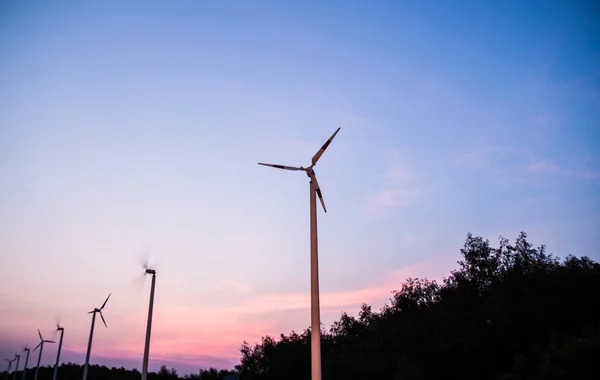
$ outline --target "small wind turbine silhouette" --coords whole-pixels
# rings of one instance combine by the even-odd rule
[[[22,380],[25,380],[26,373],[28,361],[30,350],[27,346],[24,348],[24,352],[26,353],[24,366],[22,376]]]
[[[145,270],[144,275],[148,274],[152,275],[151,289],[150,296],[148,316],[144,352],[142,368],[142,380],[147,380],[148,367],[149,353],[151,332],[152,318],[153,311],[154,295],[156,275],[156,270],[150,269],[147,263],[143,266]]]
[[[53,376],[53,380],[57,380],[57,373],[59,364],[59,360],[61,351],[62,344],[64,332],[64,328],[59,325],[59,323],[57,323],[57,330],[55,331],[60,331],[60,338],[58,348],[56,361]]]
[[[311,164],[308,168],[301,167],[293,167],[289,166],[259,163],[259,165],[269,166],[280,169],[298,171],[305,171],[310,179],[310,226],[311,248],[311,366],[312,380],[321,380],[320,314],[318,263],[317,215],[316,196],[318,195],[320,201],[325,212],[326,210],[321,191],[313,168],[341,128],[338,128],[333,134],[312,158]]]
[[[40,343],[35,347],[33,351],[35,352],[38,348],[40,348],[38,358],[35,374],[34,379],[37,380],[38,378],[39,368],[42,355],[43,347],[44,343],[56,343],[55,341],[45,340],[43,338],[39,329],[38,328],[38,332],[40,339]]]
[[[85,366],[84,367],[83,380],[86,380],[88,371],[91,348],[93,336],[94,328],[96,313],[99,313],[103,322],[107,329],[107,325],[101,311],[105,306],[107,302],[111,295],[110,293],[109,295],[100,308],[95,308],[87,314],[93,314],[91,327],[90,334],[86,356]]]
[[[16,354],[15,355],[16,364],[15,369],[13,375],[13,380],[16,380],[18,368],[20,360],[20,355]]]
[[[8,379],[12,364],[12,362],[16,360],[16,358],[14,359],[5,359],[8,363],[8,367],[6,377],[6,379]]]

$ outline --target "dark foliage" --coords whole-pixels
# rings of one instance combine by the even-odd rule
[[[441,284],[423,279],[409,279],[392,296],[391,303],[376,313],[365,303],[356,318],[343,313],[328,331],[322,331],[322,370],[324,379],[375,379],[380,378],[406,380],[454,378],[479,380],[488,379],[508,380],[519,379],[577,379],[600,378],[600,372],[592,359],[599,357],[600,313],[600,265],[587,258],[568,257],[562,261],[546,253],[545,246],[534,248],[527,240],[526,233],[521,233],[513,244],[500,237],[499,248],[493,248],[487,240],[469,234],[461,251],[462,257],[458,268]],[[299,334],[294,332],[277,340],[267,336],[259,344],[251,345],[243,342],[241,363],[236,367],[242,380],[310,379],[310,330]]]
[[[544,246],[534,248],[527,240],[526,233],[521,233],[513,244],[501,237],[498,248],[491,247],[489,241],[469,234],[461,251],[462,257],[458,268],[440,284],[425,279],[409,278],[393,295],[389,304],[376,312],[364,303],[357,317],[343,313],[328,331],[322,331],[322,362],[323,380],[377,379],[412,380],[430,379],[495,380],[556,380],[600,378],[600,371],[595,361],[600,355],[600,265],[585,257],[580,258],[569,256],[562,261],[548,254]],[[241,362],[235,368],[241,380],[310,380],[310,329],[301,333],[281,334],[278,340],[266,335],[259,344],[242,343]],[[139,379],[141,374],[136,370],[91,365],[88,380]],[[235,373],[212,368],[183,378],[210,380],[224,379]],[[81,377],[83,370],[81,366],[68,363],[60,367],[60,379],[76,379]],[[180,378],[175,370],[163,366],[160,371],[149,375],[150,380]],[[51,380],[52,368],[40,368],[39,380]]]
[[[219,370],[212,368],[205,370],[201,369],[198,374],[189,374],[184,376],[180,376],[175,369],[169,369],[163,365],[157,373],[151,372],[148,375],[148,380],[175,379],[216,380],[222,380],[231,375],[235,374],[235,371]],[[95,365],[90,365],[88,372],[88,380],[139,380],[142,374],[136,369],[128,370],[123,367],[120,368]],[[83,375],[83,365],[70,363],[60,365],[58,373],[58,378],[63,380],[66,379],[70,380],[81,379]],[[46,367],[40,367],[38,380],[51,380],[53,376],[53,367],[48,366]],[[27,369],[27,379],[33,379],[35,370],[33,369]],[[4,379],[6,375],[6,371],[0,373],[0,378]],[[21,379],[22,370],[17,372],[17,379]],[[11,372],[9,379],[12,379],[13,373]]]

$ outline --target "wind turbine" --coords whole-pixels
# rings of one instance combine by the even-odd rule
[[[53,380],[57,380],[57,375],[61,350],[64,332],[64,327],[61,327],[58,322],[57,325],[57,330],[55,331],[60,331],[60,337],[56,360],[53,377]]]
[[[40,343],[35,347],[33,351],[35,352],[40,347],[39,354],[36,369],[34,379],[37,380],[38,378],[39,368],[42,355],[43,348],[43,344],[46,343],[56,343],[55,341],[45,340],[42,337],[40,330],[38,328],[38,332],[40,339]]]
[[[143,360],[142,367],[142,380],[147,380],[148,366],[150,344],[151,330],[153,309],[154,297],[155,284],[156,276],[156,270],[149,268],[146,263],[144,270],[145,269],[144,275],[148,274],[152,275],[151,289],[150,296],[148,316],[145,344]]]
[[[311,264],[311,366],[312,380],[321,380],[320,316],[319,286],[318,267],[318,250],[317,227],[317,215],[316,196],[318,196],[324,210],[326,213],[326,208],[323,199],[321,191],[313,168],[339,131],[339,126],[333,134],[312,158],[312,163],[308,168],[260,163],[258,165],[268,166],[280,169],[296,171],[304,171],[310,179],[310,224],[311,254],[310,258]]]
[[[17,373],[20,360],[20,355],[16,354],[15,355],[15,359],[17,363],[16,364],[15,369],[13,375],[13,380],[16,380]]]
[[[26,352],[25,360],[22,377],[22,380],[25,380],[26,373],[28,360],[30,351],[30,349],[26,346],[24,349],[25,354]]]
[[[107,329],[107,326],[101,311],[105,306],[107,302],[111,295],[110,293],[109,295],[100,308],[95,308],[87,314],[93,314],[91,327],[90,334],[87,351],[85,365],[84,367],[83,380],[86,380],[88,371],[90,354],[93,336],[94,328],[96,313],[99,313],[103,322]]]
[[[16,360],[16,358],[14,359],[5,359],[8,363],[8,367],[6,377],[7,380],[9,377],[9,373],[11,369],[12,363],[12,362]]]

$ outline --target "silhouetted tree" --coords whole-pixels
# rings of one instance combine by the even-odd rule
[[[596,293],[600,286],[600,266],[587,257],[577,258],[570,255],[562,261],[546,253],[546,246],[534,248],[523,231],[512,244],[502,236],[496,249],[486,240],[468,234],[456,269],[440,284],[425,279],[409,278],[394,292],[389,304],[377,312],[364,303],[356,318],[345,313],[322,335],[323,379],[363,379],[372,378],[419,379],[454,378],[469,379],[547,379],[586,378],[587,374],[598,375],[591,358],[598,354],[598,332],[600,328],[600,298]],[[241,379],[310,379],[310,329],[301,334],[281,335],[278,341],[266,335],[261,343],[253,345],[243,342],[241,362],[237,367]]]

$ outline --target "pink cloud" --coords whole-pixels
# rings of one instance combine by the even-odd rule
[[[180,354],[193,352],[222,357],[236,354],[243,340],[252,341],[259,341],[261,337],[268,334],[277,336],[281,333],[288,333],[293,329],[299,330],[309,326],[310,293],[276,293],[260,295],[250,295],[237,305],[223,308],[183,307],[169,307],[161,311],[161,329],[153,334],[153,351],[157,354],[172,355],[176,352]],[[331,292],[322,292],[321,297],[322,320],[327,328],[339,315],[341,311],[357,312],[364,301],[375,308],[379,308],[389,301],[392,291],[400,289],[402,282],[410,277],[422,277],[439,280],[454,266],[455,259],[444,256],[439,256],[423,262],[388,272],[365,288]]]
[[[383,218],[391,209],[408,205],[412,201],[421,196],[427,186],[424,180],[413,170],[411,170],[407,164],[408,159],[397,150],[393,150],[387,154],[388,166],[388,170],[380,176],[384,180],[384,184],[377,190],[368,196],[366,200],[365,209],[366,213],[377,218]]]
[[[151,362],[156,363],[179,363],[184,368],[204,368],[216,364],[230,368],[239,361],[239,349],[243,341],[258,342],[266,335],[278,337],[280,333],[289,334],[291,330],[302,331],[310,324],[310,296],[308,292],[296,293],[246,294],[238,304],[228,307],[193,306],[164,303],[155,310],[151,347]],[[454,258],[439,256],[416,264],[390,271],[373,281],[369,286],[343,291],[321,292],[321,312],[324,328],[328,329],[332,322],[338,319],[342,310],[355,315],[363,301],[377,310],[390,300],[392,291],[400,288],[403,281],[410,277],[424,277],[438,280],[454,266]],[[145,323],[145,312],[130,315],[118,320],[109,321],[115,327],[106,331],[97,324],[92,351],[92,363],[140,363],[143,350]],[[79,341],[66,340],[62,348],[82,362],[87,348],[87,339]],[[87,320],[83,327],[86,331],[89,327]],[[236,284],[243,289],[245,284]],[[111,332],[115,330],[121,332],[117,334]]]

